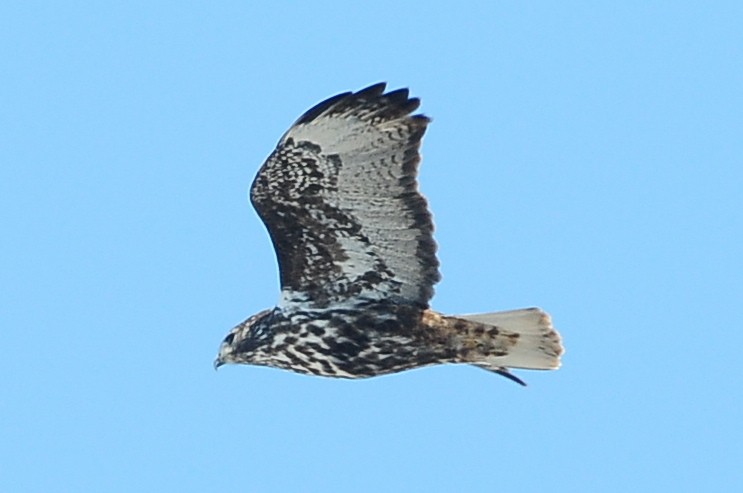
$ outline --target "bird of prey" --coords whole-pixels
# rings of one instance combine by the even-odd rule
[[[440,277],[431,215],[416,179],[420,160],[419,147],[430,118],[413,112],[420,106],[419,98],[410,98],[407,88],[385,93],[385,82],[358,91],[339,94],[321,102],[303,114],[283,136],[254,179],[249,197],[269,233],[277,256],[281,288],[278,306],[259,312],[233,328],[222,342],[214,367],[229,363],[269,366],[312,375],[346,378],[372,377],[441,363],[464,363],[490,370],[523,384],[508,368],[558,369],[563,350],[559,334],[553,329],[549,315],[537,308],[471,315],[448,316],[429,309],[429,302]]]

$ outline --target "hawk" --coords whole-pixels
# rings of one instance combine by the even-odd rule
[[[249,197],[269,233],[278,259],[281,290],[278,306],[259,312],[233,328],[222,342],[214,367],[229,363],[269,366],[312,375],[346,378],[372,377],[441,363],[465,363],[489,370],[523,384],[508,368],[558,369],[563,351],[559,334],[553,329],[549,315],[537,308],[471,315],[449,316],[430,310],[429,303],[440,277],[431,215],[424,197],[418,192],[417,173],[420,143],[430,119],[422,114],[411,114],[420,106],[419,98],[410,98],[407,88],[385,93],[385,82],[354,92],[339,93],[304,112],[283,136],[254,179]]]

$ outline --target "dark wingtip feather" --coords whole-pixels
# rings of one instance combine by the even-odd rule
[[[409,97],[409,88],[402,88],[392,91],[391,91],[383,96],[393,104],[403,104],[407,102]]]
[[[506,369],[504,368],[505,369],[494,370],[494,372],[522,386],[526,387],[527,385],[523,380],[511,373]]]
[[[379,82],[358,91],[354,93],[349,91],[332,96],[314,106],[301,115],[293,125],[296,125],[310,122],[328,110],[339,102],[351,96],[363,99],[369,99],[378,97],[383,94],[386,87],[386,82]]]
[[[295,125],[310,122],[341,100],[352,94],[351,92],[345,92],[331,97],[319,103],[308,110],[300,116],[294,124]]]
[[[340,112],[345,109],[364,102],[382,104],[377,114],[389,118],[398,118],[411,113],[420,106],[420,98],[409,98],[409,89],[403,88],[391,91],[385,94],[386,82],[380,82],[354,92],[345,92],[331,97],[319,103],[308,110],[298,118],[294,125],[309,123],[323,114],[331,112]],[[412,118],[423,124],[427,123],[431,120],[422,115],[413,115]]]
[[[353,95],[360,99],[375,98],[381,96],[384,92],[386,88],[387,82],[379,82],[353,93]]]

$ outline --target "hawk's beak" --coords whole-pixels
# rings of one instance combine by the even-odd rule
[[[225,363],[226,362],[222,361],[219,357],[215,359],[213,364],[214,368],[215,371],[219,369],[219,367],[223,366]]]

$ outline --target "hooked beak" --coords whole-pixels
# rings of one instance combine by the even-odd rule
[[[218,357],[218,358],[215,359],[213,364],[214,368],[215,371],[219,369],[219,367],[223,366],[226,363]]]

